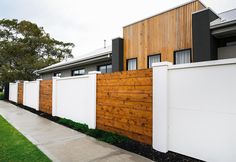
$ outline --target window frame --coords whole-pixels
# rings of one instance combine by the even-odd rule
[[[177,64],[176,63],[176,53],[179,52],[185,51],[189,50],[190,52],[190,63],[192,63],[192,49],[190,48],[186,48],[188,49],[175,50],[174,53],[174,65],[179,65]]]
[[[99,68],[102,66],[105,66],[106,68],[106,73],[108,73],[107,70],[107,66],[111,65],[112,68],[112,63],[108,63],[110,64],[102,64],[97,66],[97,71],[100,71],[101,72]],[[111,72],[113,71],[109,72],[109,73],[113,73]]]
[[[54,72],[53,75],[55,77],[61,77],[62,73],[60,71],[58,72]],[[60,76],[57,76],[57,74],[60,74]]]
[[[150,67],[149,66],[149,58],[153,56],[160,56],[160,63],[162,61],[161,54],[162,53],[158,53],[156,54],[152,54],[147,56],[147,68],[152,68]]]
[[[71,70],[71,76],[76,76],[85,75],[86,71],[85,72],[85,68],[78,68],[80,69],[75,69]],[[76,71],[79,70],[77,71],[82,70],[84,70],[84,74],[73,75],[75,70]]]
[[[128,64],[129,60],[136,60],[136,69],[134,70],[138,70],[138,61],[137,57],[133,58],[126,59],[126,69],[127,71],[131,71],[133,70],[128,70]]]

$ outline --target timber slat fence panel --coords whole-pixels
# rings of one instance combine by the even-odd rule
[[[39,106],[39,110],[46,113],[51,114],[52,114],[52,80],[41,80],[40,83],[40,89]]]
[[[97,128],[100,129],[110,131],[127,136],[135,140],[149,144],[153,143],[152,142],[152,69],[142,70],[133,71],[119,72],[108,74],[101,74],[97,75],[97,109],[96,113],[97,119]]]
[[[17,103],[22,105],[23,103],[23,82],[19,82],[18,85],[18,94]]]

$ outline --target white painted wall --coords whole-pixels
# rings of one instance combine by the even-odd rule
[[[165,153],[168,152],[168,107],[167,109],[168,103],[168,75],[168,66],[172,64],[168,62],[163,62],[159,63],[154,63],[153,66],[153,117],[153,128],[153,137],[156,137],[152,139],[153,144],[153,148],[157,150]]]
[[[236,156],[235,152],[236,148],[236,59],[229,59],[225,60],[222,60],[197,63],[182,65],[171,65],[168,69],[168,79],[167,83],[168,85],[167,92],[168,100],[166,108],[168,109],[168,139],[167,146],[168,150],[207,161],[211,162],[221,162],[223,161],[232,162],[236,161]],[[153,129],[159,129],[161,120],[158,125],[158,122]],[[153,119],[153,122],[157,122],[157,119]],[[161,101],[156,98],[157,103]],[[163,135],[163,132],[157,132],[162,135]],[[153,138],[158,138],[158,136],[153,136]],[[157,69],[161,67],[153,67]],[[163,85],[159,84],[159,88]]]
[[[16,83],[10,83],[9,86],[9,100],[17,103],[18,95],[18,82]]]
[[[24,81],[23,99],[23,105],[27,106],[36,110],[39,110],[39,101],[40,85],[40,80],[35,80],[37,81]]]
[[[53,78],[53,116],[56,116],[65,118],[70,119],[77,122],[86,124],[91,128],[96,128],[96,74],[100,72],[91,72],[87,75],[79,76],[75,77],[57,78]]]

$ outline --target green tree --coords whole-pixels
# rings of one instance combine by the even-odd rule
[[[44,29],[31,22],[27,21],[19,21],[15,19],[11,20],[3,19],[0,22],[0,84],[17,80],[33,80],[37,78],[37,76],[34,72],[37,70],[55,63],[62,61],[63,59],[73,57],[71,53],[74,46],[74,43],[65,43],[51,38],[49,34],[44,31]]]

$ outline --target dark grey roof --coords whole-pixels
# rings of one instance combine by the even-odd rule
[[[236,8],[234,8],[234,9],[223,12],[217,15],[221,18],[219,18],[211,22],[211,28],[214,28],[226,25],[233,23],[236,23]]]

